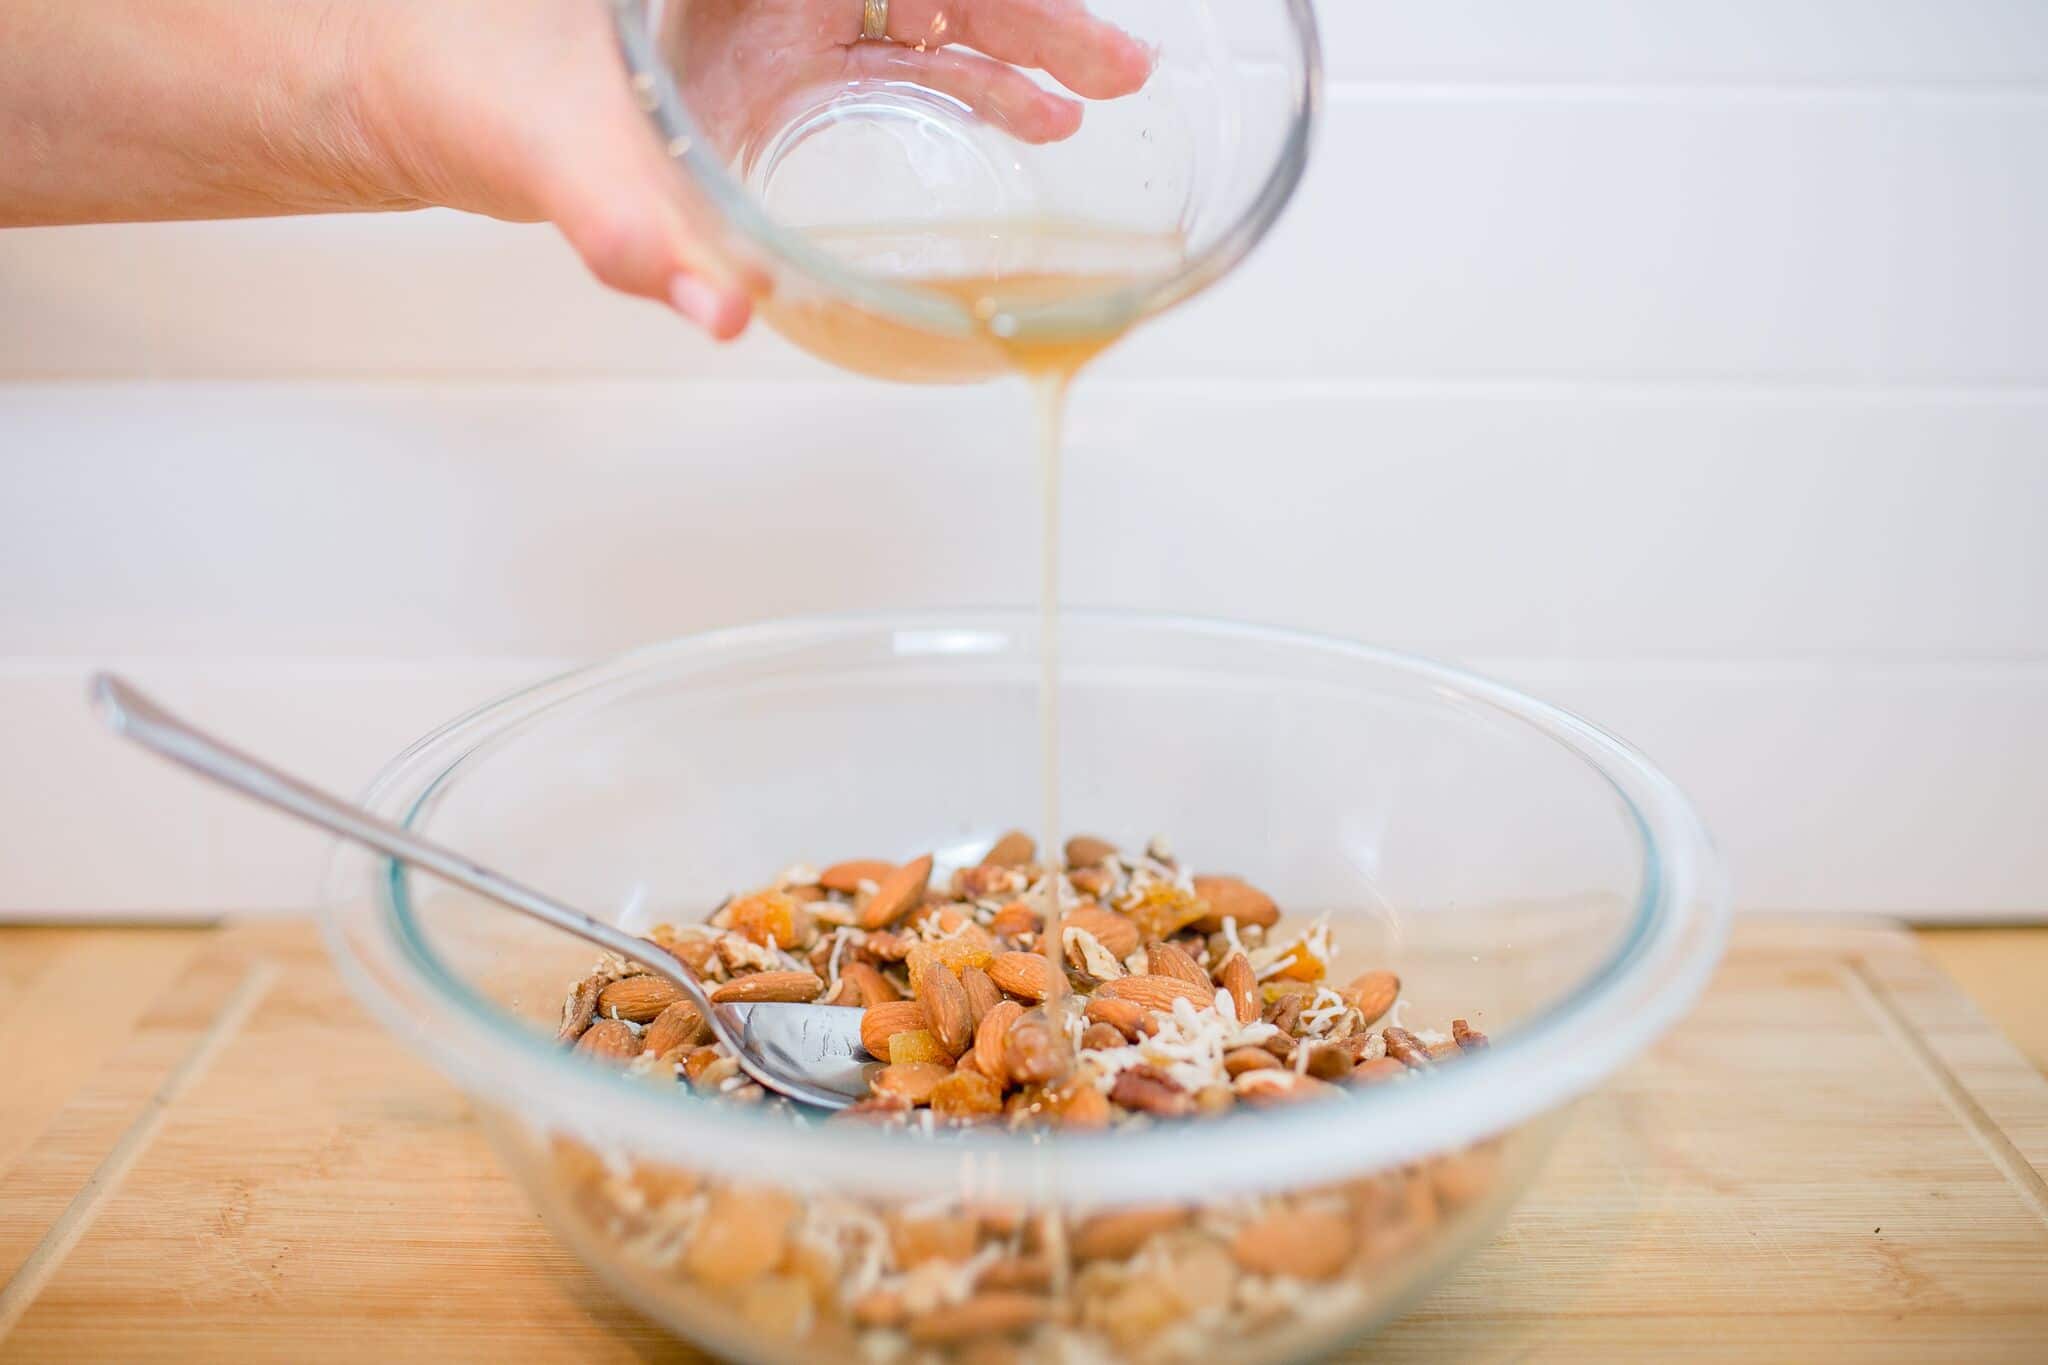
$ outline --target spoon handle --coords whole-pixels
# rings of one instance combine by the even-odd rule
[[[169,712],[119,677],[101,673],[90,682],[91,701],[111,730],[208,779],[357,844],[363,845],[632,960],[659,964],[721,1035],[726,1032],[701,984],[687,966],[652,943],[596,919],[287,774],[211,736]]]

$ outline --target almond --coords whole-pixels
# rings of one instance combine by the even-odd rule
[[[782,1191],[764,1187],[729,1186],[712,1191],[702,1216],[697,1220],[683,1258],[683,1267],[701,1282],[717,1287],[736,1287],[774,1269],[784,1259],[789,1229],[797,1211],[794,1200]]]
[[[1132,1001],[1098,995],[1090,999],[1084,1009],[1084,1018],[1091,1024],[1107,1024],[1117,1029],[1127,1042],[1136,1042],[1146,1015],[1144,1007]]]
[[[1189,1221],[1189,1211],[1177,1208],[1134,1208],[1098,1214],[1083,1221],[1070,1234],[1070,1250],[1077,1260],[1127,1260],[1155,1236],[1176,1229]]]
[[[1261,1005],[1255,971],[1242,951],[1233,951],[1225,960],[1219,975],[1221,984],[1231,995],[1239,1022],[1248,1024],[1260,1019]]]
[[[1276,1072],[1263,1071],[1248,1073],[1254,1084],[1240,1087],[1236,1093],[1247,1103],[1259,1107],[1273,1107],[1327,1098],[1339,1093],[1336,1087],[1314,1077],[1284,1069]],[[1271,1077],[1276,1083],[1257,1083],[1263,1077]]]
[[[1068,877],[1068,881],[1078,893],[1100,900],[1105,898],[1116,882],[1108,868],[1092,867],[1072,871]]]
[[[575,1047],[576,1051],[595,1059],[609,1061],[627,1061],[640,1053],[639,1037],[629,1025],[619,1020],[598,1019],[582,1034]]]
[[[1090,933],[1120,961],[1136,950],[1140,941],[1138,929],[1128,917],[1095,905],[1081,905],[1068,912],[1061,922],[1062,934],[1069,927],[1078,927]]]
[[[606,985],[597,998],[597,1013],[603,1017],[641,1023],[648,1023],[669,1006],[682,998],[682,990],[670,982],[657,976],[644,975],[621,978]]]
[[[1015,1001],[1003,1000],[991,1007],[977,1026],[974,1047],[977,1068],[1000,1087],[1006,1075],[1004,1056],[1005,1040],[1009,1028],[1023,1012],[1023,1007]]]
[[[1208,913],[1193,923],[1199,932],[1215,932],[1221,930],[1225,918],[1234,920],[1238,927],[1255,926],[1270,928],[1278,921],[1279,913],[1276,903],[1269,896],[1234,876],[1195,876],[1193,883],[1196,897],[1209,905]]]
[[[1171,1011],[1175,999],[1187,999],[1199,1009],[1213,1007],[1217,991],[1213,985],[1196,986],[1179,978],[1156,974],[1142,974],[1104,983],[1097,996],[1128,1000],[1147,1010]]]
[[[863,908],[861,914],[861,927],[870,930],[885,929],[920,904],[928,884],[933,862],[932,856],[927,854],[890,872],[878,881],[876,893]]]
[[[992,981],[1005,992],[1034,1001],[1042,1001],[1057,990],[1054,965],[1040,954],[1013,951],[996,954],[987,969]]]
[[[1050,1289],[1055,1276],[1055,1265],[1049,1256],[1012,1255],[988,1263],[974,1283],[981,1290],[1029,1290],[1044,1291]]]
[[[1339,992],[1362,1016],[1366,1026],[1372,1025],[1392,1008],[1400,993],[1401,985],[1398,975],[1387,971],[1375,971],[1361,974]]]
[[[981,861],[984,866],[995,866],[1017,868],[1027,867],[1034,861],[1036,854],[1036,844],[1031,836],[1021,831],[1011,830],[998,839]]]
[[[1118,851],[1116,845],[1099,837],[1087,835],[1077,835],[1067,840],[1064,846],[1066,865],[1070,868],[1092,867],[1115,855]]]
[[[1061,1100],[1057,1107],[1058,1116],[1062,1125],[1068,1129],[1087,1130],[1107,1128],[1113,1114],[1108,1099],[1091,1084],[1075,1088]]]
[[[1171,977],[1184,981],[1204,991],[1212,1001],[1215,994],[1215,987],[1208,974],[1191,955],[1175,945],[1155,940],[1146,946],[1147,969],[1152,974]]]
[[[1338,1045],[1319,1045],[1311,1047],[1303,1074],[1325,1081],[1337,1081],[1349,1077],[1355,1067],[1356,1059],[1348,1049]]]
[[[1382,1082],[1404,1074],[1407,1069],[1401,1062],[1391,1056],[1382,1056],[1377,1058],[1359,1063],[1353,1070],[1351,1078],[1355,1083],[1368,1084]]]
[[[818,884],[829,890],[851,895],[856,893],[863,881],[879,884],[896,870],[896,865],[885,861],[869,859],[858,859],[839,863],[825,869],[820,875]]]
[[[957,978],[942,963],[934,962],[925,966],[915,984],[917,997],[925,1009],[930,1028],[945,1048],[956,1056],[967,1048],[973,1040],[974,1025],[965,989]]]
[[[970,966],[963,969],[960,974],[960,982],[967,996],[970,1018],[977,1027],[988,1011],[1001,1001],[1002,993],[988,974],[981,967]]]
[[[1259,1047],[1243,1047],[1227,1052],[1222,1060],[1227,1074],[1234,1077],[1247,1071],[1278,1069],[1282,1063],[1269,1052]]]
[[[978,1222],[969,1216],[940,1214],[931,1216],[911,1217],[894,1214],[889,1220],[889,1235],[892,1248],[898,1267],[908,1270],[931,1261],[962,1262],[974,1256],[979,1232]]]
[[[851,962],[843,965],[840,972],[842,982],[852,982],[863,1007],[901,1000],[901,993],[873,965],[862,962]]]
[[[679,1047],[692,1046],[709,1041],[712,1033],[694,1004],[686,1000],[679,1000],[662,1011],[649,1025],[641,1037],[642,1050],[658,1057],[663,1056]]]
[[[888,1040],[896,1033],[927,1029],[928,1022],[923,1006],[915,1001],[896,1001],[871,1005],[863,1013],[860,1028],[862,1044],[872,1056],[886,1060],[889,1055]]]
[[[865,1008],[859,989],[852,980],[843,977],[839,982],[820,1003],[826,1006],[848,1008]]]
[[[1232,1255],[1240,1267],[1251,1274],[1306,1280],[1327,1280],[1339,1274],[1355,1249],[1356,1237],[1351,1223],[1339,1213],[1315,1209],[1296,1209],[1276,1212],[1240,1226],[1232,1244]]]
[[[1050,1299],[1006,1290],[977,1293],[962,1302],[935,1309],[911,1319],[906,1330],[912,1343],[920,1345],[947,1345],[1018,1333],[1047,1319],[1053,1310]]]
[[[595,1016],[599,996],[607,981],[602,976],[590,976],[579,982],[565,1002],[557,1037],[557,1042],[574,1043],[587,1030]]]
[[[1026,903],[1019,901],[1005,906],[995,913],[988,926],[989,931],[999,938],[1015,939],[1027,934],[1036,934],[1043,923],[1038,912]]]
[[[779,1002],[784,1003],[807,1003],[817,998],[824,990],[824,982],[810,971],[762,971],[737,978],[718,987],[711,996],[714,1003]]]

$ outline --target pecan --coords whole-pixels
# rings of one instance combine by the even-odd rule
[[[1304,998],[1298,993],[1288,993],[1267,1007],[1264,1013],[1265,1020],[1275,1026],[1284,1034],[1293,1034],[1298,1031]]]
[[[1118,1048],[1126,1045],[1126,1040],[1121,1032],[1111,1024],[1099,1022],[1087,1025],[1080,1039],[1080,1047],[1085,1050]]]
[[[1113,1102],[1126,1108],[1163,1117],[1180,1117],[1192,1112],[1193,1103],[1186,1091],[1163,1072],[1149,1065],[1142,1064],[1125,1070],[1118,1075],[1109,1095]]]
[[[1488,1046],[1488,1040],[1485,1034],[1471,1028],[1464,1018],[1454,1018],[1451,1029],[1454,1040],[1460,1049],[1466,1051],[1480,1050]]]
[[[1391,1026],[1384,1029],[1382,1033],[1388,1056],[1411,1068],[1420,1068],[1428,1066],[1431,1060],[1428,1049],[1408,1030]]]
[[[1025,874],[1016,868],[1000,865],[979,865],[957,869],[952,878],[952,891],[955,897],[965,900],[977,900],[1017,894],[1025,889],[1028,884]]]

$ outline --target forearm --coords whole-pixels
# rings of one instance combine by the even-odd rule
[[[0,0],[0,225],[217,217],[408,205],[381,183],[356,110],[352,5],[324,0]]]

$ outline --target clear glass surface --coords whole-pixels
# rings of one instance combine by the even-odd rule
[[[1121,1358],[1279,1360],[1326,1349],[1389,1313],[1486,1233],[1533,1172],[1563,1107],[1651,1042],[1690,1004],[1716,961],[1725,929],[1726,894],[1711,846],[1686,801],[1635,751],[1566,713],[1454,670],[1338,641],[1182,619],[1074,612],[1065,623],[1060,795],[1074,827],[1132,844],[1162,832],[1198,871],[1236,872],[1273,894],[1291,919],[1329,912],[1341,950],[1332,979],[1379,967],[1401,973],[1410,1021],[1471,1017],[1493,1046],[1414,1079],[1333,1100],[1111,1134],[1035,1138],[986,1130],[936,1141],[838,1123],[808,1126],[601,1071],[552,1044],[565,986],[589,969],[590,949],[365,854],[336,855],[327,928],[346,975],[372,1009],[475,1097],[509,1163],[568,1242],[645,1311],[734,1359],[793,1360],[881,1345],[937,1360],[966,1347],[919,1319],[865,1328],[797,1247],[830,1208],[889,1229],[908,1207],[944,1216],[1022,1217],[1052,1279],[1038,1292],[1054,1325],[1002,1341],[1015,1359],[1090,1348]],[[1003,829],[1031,823],[1038,769],[1036,618],[1018,611],[785,622],[688,638],[542,684],[456,721],[396,758],[368,794],[373,807],[629,929],[694,919],[796,860],[917,856],[969,862]],[[1311,1285],[1235,1278],[1220,1315],[1198,1305],[1152,1320],[1136,1284],[1187,1257],[1213,1270],[1246,1218],[1343,1210],[1349,1257]],[[735,1188],[783,1219],[789,1248],[738,1279],[698,1260],[710,1213]],[[1087,1263],[1071,1247],[1092,1218],[1134,1210],[1178,1210],[1172,1234],[1128,1262]]]
[[[975,379],[1003,371],[1015,358],[975,340],[1109,338],[1221,277],[1266,232],[1300,179],[1320,89],[1320,57],[1310,0],[1095,0],[1088,9],[1141,42],[1152,58],[1149,76],[1132,92],[1087,99],[1040,71],[949,42],[993,12],[1026,36],[983,46],[1016,57],[1048,8],[1021,0],[897,0],[899,42],[857,43],[859,0],[613,0],[621,41],[634,80],[675,162],[692,225],[728,272],[751,287],[766,318],[792,339],[839,363],[900,379]],[[918,287],[934,278],[1029,277],[1038,286],[983,298]],[[1034,96],[1053,95],[1079,127],[1048,128]]]

